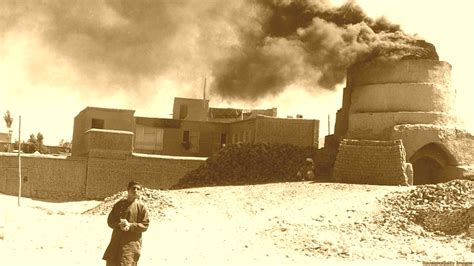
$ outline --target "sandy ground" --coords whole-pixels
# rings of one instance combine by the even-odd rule
[[[217,264],[246,265],[273,265],[277,264],[298,265],[363,265],[383,263],[387,265],[421,265],[421,261],[473,261],[469,237],[433,238],[428,235],[388,235],[371,220],[379,211],[378,199],[393,191],[407,191],[408,187],[358,185],[305,182],[296,182],[246,186],[196,188],[161,192],[175,207],[166,208],[164,217],[151,223],[149,230],[143,234],[143,249],[139,265],[202,265]],[[17,207],[17,197],[0,194],[0,224],[4,223],[3,238],[0,242],[0,265],[105,265],[101,258],[110,238],[111,231],[106,224],[106,216],[81,215],[82,212],[98,205],[100,201],[52,202],[22,198],[21,207]]]

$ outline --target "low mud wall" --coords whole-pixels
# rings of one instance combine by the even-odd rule
[[[86,178],[87,160],[79,158],[75,159],[66,159],[66,157],[59,157],[47,155],[31,155],[25,154],[21,158],[22,196],[28,197],[56,199],[62,198],[75,199],[83,198],[86,190]],[[0,192],[7,194],[14,195],[18,194],[19,179],[18,158],[15,154],[0,154]]]
[[[181,157],[152,155],[135,154],[124,159],[94,158],[89,158],[87,169],[87,181],[86,198],[103,198],[114,194],[120,191],[126,190],[126,186],[130,180],[138,181],[148,188],[159,189],[167,189],[178,183],[179,180],[184,177],[186,173],[199,167],[207,158],[187,157]]]
[[[207,158],[179,157],[133,154],[122,159],[102,157],[64,157],[45,155],[25,155],[21,156],[22,196],[28,197],[59,200],[100,199],[114,194],[125,189],[128,182],[133,179],[142,183],[146,187],[156,189],[167,189],[176,184],[188,171],[198,168]],[[18,169],[18,156],[10,153],[0,153],[0,193],[12,195],[18,195],[19,176]]]

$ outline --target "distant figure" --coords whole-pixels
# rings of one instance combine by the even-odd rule
[[[413,168],[411,163],[406,163],[405,166],[405,173],[406,179],[405,177],[406,184],[404,185],[413,185]]]
[[[301,167],[297,174],[297,177],[301,180],[305,181],[306,180],[314,180],[315,176],[314,171],[314,164],[312,159],[311,158],[307,158],[305,161],[304,165]]]
[[[127,187],[127,198],[119,201],[114,205],[112,210],[108,216],[107,222],[109,227],[113,229],[111,240],[104,254],[103,258],[106,262],[107,266],[137,265],[140,255],[142,243],[142,233],[148,229],[149,223],[148,211],[145,205],[139,201],[139,197],[142,187],[138,182],[130,181]]]

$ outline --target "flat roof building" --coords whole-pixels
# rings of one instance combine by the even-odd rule
[[[265,109],[253,109],[215,108],[209,107],[209,100],[181,98],[175,98],[173,109],[173,118],[136,117],[133,110],[87,107],[74,118],[74,130],[72,144],[72,156],[87,156],[91,150],[92,136],[98,137],[98,131],[103,131],[101,135],[109,133],[116,141],[110,141],[109,149],[122,149],[113,146],[129,142],[125,139],[131,138],[131,147],[125,149],[137,153],[156,154],[180,156],[191,156],[208,157],[226,145],[241,143],[286,143],[301,146],[313,146],[318,147],[319,129],[319,120],[296,118],[298,119],[276,118],[277,108]],[[117,133],[114,138],[114,132],[132,132],[130,137]]]

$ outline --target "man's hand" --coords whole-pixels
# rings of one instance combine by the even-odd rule
[[[121,230],[127,232],[125,231],[129,231],[130,227],[130,223],[125,219],[121,219],[119,225]]]

